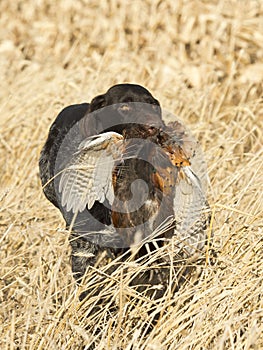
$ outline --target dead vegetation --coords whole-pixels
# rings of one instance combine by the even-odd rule
[[[71,1],[31,0],[26,2],[2,0],[0,4],[0,61],[1,83],[0,185],[1,265],[0,294],[1,303],[0,320],[0,349],[88,349],[93,342],[95,349],[263,349],[263,282],[262,275],[263,253],[262,223],[263,79],[263,3],[257,0],[245,1],[171,1]],[[118,82],[133,82],[146,86],[162,104],[163,108],[179,116],[199,139],[205,152],[211,182],[208,191],[213,214],[214,237],[213,250],[217,253],[212,264],[210,251],[200,264],[198,277],[192,274],[176,293],[169,291],[158,303],[135,291],[128,283],[130,276],[143,271],[145,265],[129,262],[120,266],[111,277],[102,268],[89,270],[84,287],[77,289],[70,271],[68,234],[63,231],[64,224],[58,212],[43,197],[38,176],[38,157],[50,124],[60,110],[67,105],[86,101]],[[78,296],[85,289],[89,297],[79,303]]]

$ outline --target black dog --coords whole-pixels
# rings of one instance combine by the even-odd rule
[[[142,242],[169,217],[174,217],[173,224],[161,238],[162,242],[169,237],[180,233],[178,248],[182,255],[190,256],[195,252],[203,248],[205,241],[205,229],[210,217],[204,212],[208,207],[201,183],[196,173],[192,170],[190,161],[191,155],[184,151],[184,133],[180,124],[175,123],[171,126],[166,126],[162,119],[160,104],[146,89],[138,85],[128,84],[120,84],[112,87],[104,94],[94,98],[90,104],[86,103],[70,106],[61,111],[50,129],[48,138],[42,150],[39,163],[41,179],[45,195],[61,212],[68,226],[74,230],[71,235],[72,257],[72,268],[75,278],[80,279],[84,274],[88,266],[94,264],[99,251],[107,249],[114,257],[126,251],[134,244]],[[144,201],[140,207],[130,210],[129,204],[133,195],[137,202],[143,197]],[[136,192],[132,193],[131,185],[139,179],[148,185],[147,190],[141,182],[136,182]],[[164,283],[165,275],[156,273],[155,281]],[[140,254],[144,254],[150,250],[143,245]],[[105,160],[102,165],[99,159]]]

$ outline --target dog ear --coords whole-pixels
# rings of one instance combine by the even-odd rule
[[[101,108],[102,108],[106,105],[106,101],[104,93],[103,95],[99,95],[92,99],[92,100],[89,107],[89,112],[92,112],[100,109]]]

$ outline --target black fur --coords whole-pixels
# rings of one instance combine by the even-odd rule
[[[145,122],[145,115],[149,116],[147,123],[162,126],[161,112],[159,103],[150,93],[150,92],[141,86],[132,84],[120,84],[112,87],[104,94],[98,96],[93,99],[90,104],[86,103],[68,106],[61,111],[52,125],[51,125],[47,140],[41,152],[39,164],[40,176],[44,193],[49,201],[53,203],[62,213],[68,227],[71,223],[72,215],[62,210],[60,199],[56,192],[53,178],[55,174],[55,164],[61,144],[71,128],[78,122],[80,122],[80,130],[83,138],[100,133],[104,131],[110,131],[121,132],[125,125],[127,128],[127,123],[140,123]],[[97,244],[89,242],[81,232],[84,231],[95,231],[100,232],[105,225],[111,225],[110,210],[101,203],[95,202],[94,206],[89,211],[93,218],[97,218],[97,224],[94,224],[94,220],[88,221],[85,216],[85,223],[76,225],[75,231],[71,236],[70,242],[72,249],[72,269],[76,279],[80,279],[83,275],[87,267],[95,263],[98,252],[105,249],[100,246],[99,241]],[[122,110],[123,104],[132,102],[138,102],[143,103],[144,113],[139,110],[136,110],[137,106],[132,104],[133,112],[132,114],[134,119],[130,120],[131,113]],[[78,148],[81,138],[75,137],[70,140],[68,152],[72,155]],[[125,251],[125,249],[111,249],[111,253],[114,257]],[[109,109],[105,115],[101,109],[104,107],[116,105],[116,109]],[[83,255],[79,256],[81,252],[90,253],[94,254],[95,258],[88,258]],[[79,222],[83,222],[83,216],[79,214]]]

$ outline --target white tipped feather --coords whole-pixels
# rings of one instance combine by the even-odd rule
[[[62,196],[61,201],[62,205],[68,211],[72,210],[74,213],[83,211],[87,207],[91,209],[95,201],[104,202],[106,197],[111,204],[114,197],[112,182],[112,172],[115,165],[115,159],[121,157],[121,147],[112,148],[117,142],[121,142],[123,138],[120,134],[113,132],[108,132],[106,133],[90,137],[83,141],[80,145],[79,150],[74,156],[75,156],[62,174],[59,185],[59,190]]]

